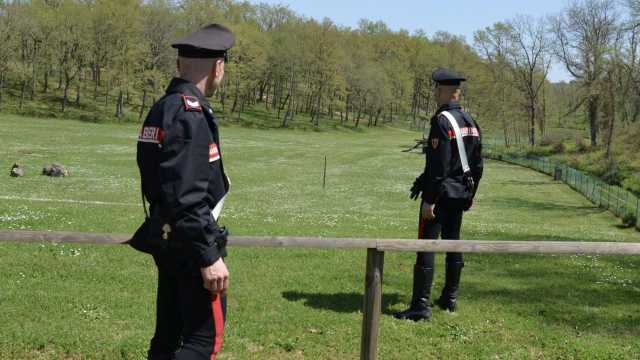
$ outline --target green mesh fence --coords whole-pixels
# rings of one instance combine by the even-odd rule
[[[582,194],[595,204],[602,208],[607,209],[622,219],[625,224],[634,225],[640,231],[640,199],[632,193],[618,186],[608,184],[604,181],[561,163],[553,161],[543,157],[529,156],[507,153],[501,151],[496,147],[489,146],[485,152],[485,157],[518,165],[527,167],[549,175],[568,184],[573,189]]]

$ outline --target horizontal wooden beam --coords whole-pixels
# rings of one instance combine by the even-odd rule
[[[340,238],[275,237],[229,236],[229,246],[236,247],[265,247],[328,248],[373,249],[381,251],[424,252],[502,253],[539,253],[562,254],[599,254],[640,255],[640,243],[608,242],[567,242],[545,241],[496,241],[474,240],[387,240]],[[83,243],[88,244],[117,244],[125,241],[131,236],[127,235],[85,233],[38,231],[12,231],[0,230],[0,241],[33,242]]]
[[[442,252],[487,253],[513,253],[568,254],[601,254],[640,255],[640,243],[608,242],[574,242],[568,241],[564,242],[550,241],[495,241],[473,240],[379,240],[377,249],[381,251],[417,251]]]
[[[375,249],[377,245],[377,240],[373,239],[326,238],[294,237],[275,237],[229,236],[229,246],[248,247],[287,247],[310,248],[345,248],[364,249],[371,248]],[[0,241],[31,242],[83,243],[88,244],[119,244],[128,240],[132,235],[65,232],[37,231],[14,231],[0,230]]]
[[[0,241],[31,242],[44,242],[67,243],[105,244],[116,244],[124,242],[128,240],[130,236],[111,234],[88,233],[68,232],[38,231],[14,231],[0,230]]]

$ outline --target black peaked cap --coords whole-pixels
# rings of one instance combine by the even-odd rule
[[[432,73],[432,78],[435,83],[442,85],[447,85],[458,86],[467,79],[450,70],[439,68]]]
[[[228,28],[218,24],[211,24],[183,38],[178,40],[171,45],[173,48],[178,49],[179,56],[190,58],[211,58],[224,57],[226,53],[235,43],[235,36]]]

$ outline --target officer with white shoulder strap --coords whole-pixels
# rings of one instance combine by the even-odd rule
[[[483,171],[483,163],[481,153],[481,134],[477,123],[462,108],[459,102],[461,94],[461,85],[466,79],[449,70],[439,69],[433,73],[432,78],[435,85],[435,94],[439,107],[435,115],[431,120],[431,127],[426,147],[426,164],[424,172],[416,180],[411,190],[411,199],[422,198],[419,222],[419,238],[455,240],[459,239],[463,213],[471,208]],[[418,253],[413,276],[413,293],[410,307],[406,310],[393,314],[397,319],[428,320],[432,317],[431,304],[431,289],[434,273],[434,253]],[[462,253],[446,253],[446,262],[445,283],[441,295],[435,302],[442,309],[452,312],[456,310],[461,271],[464,265]]]

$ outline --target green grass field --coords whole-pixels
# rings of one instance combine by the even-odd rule
[[[386,258],[379,359],[640,359],[640,258],[617,256],[467,255],[458,314],[435,311],[431,323],[398,322],[389,315],[409,302],[413,253],[389,253]],[[400,152],[420,134],[394,129],[353,132],[347,129],[325,131],[259,130],[224,126],[222,150],[233,188],[221,221],[236,235],[297,235],[334,237],[415,238],[418,203],[408,200],[408,189],[423,165],[423,157]],[[0,359],[143,359],[154,324],[155,270],[151,259],[125,246],[0,243]],[[0,179],[0,228],[131,233],[142,220],[135,153],[137,127],[15,117],[0,114],[0,169],[7,172]],[[232,273],[228,325],[221,359],[357,359],[359,351],[365,252],[347,250],[231,249],[228,261]],[[475,209],[467,214],[462,236],[469,239],[510,240],[615,241],[640,242],[640,232],[618,227],[619,221],[565,186],[531,170],[489,161]],[[56,161],[69,166],[71,177],[57,180],[39,175],[43,165]],[[27,175],[18,179],[7,176],[12,163],[18,161],[26,165]],[[443,259],[439,255],[435,294],[442,287]],[[328,159],[327,189],[322,190],[322,171],[325,154]]]

